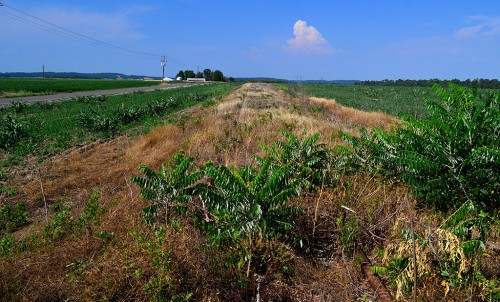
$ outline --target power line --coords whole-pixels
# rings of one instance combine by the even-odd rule
[[[103,49],[129,55],[138,56],[159,57],[166,62],[166,57],[158,54],[154,54],[130,49],[102,41],[66,28],[53,23],[13,7],[2,2],[0,2],[0,7],[5,7],[15,12],[16,13],[9,12],[4,10],[0,12],[0,14],[21,23],[41,29],[64,38],[102,49]],[[193,67],[195,65],[186,64],[169,57],[168,60],[183,66]]]
[[[0,3],[1,5],[14,11],[21,14],[29,17],[35,20],[28,19],[8,12],[3,12],[3,15],[6,15],[23,23],[37,27],[59,35],[74,40],[76,39],[80,41],[86,42],[91,45],[98,45],[106,47],[107,49],[118,50],[122,52],[125,52],[138,55],[157,57],[161,55],[139,51],[133,50],[112,44],[87,36],[66,28],[45,20],[20,10],[13,7],[4,3]]]
[[[0,15],[3,15],[18,22],[44,30],[58,36],[78,42],[82,43],[99,48],[103,49],[110,50],[110,49],[99,44],[91,43],[90,41],[79,39],[69,34],[41,24],[36,23],[28,19],[5,12],[0,11]],[[124,53],[130,55],[130,53]],[[116,50],[112,50],[113,51],[117,52]]]

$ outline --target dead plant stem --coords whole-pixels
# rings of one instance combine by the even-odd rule
[[[316,202],[314,215],[313,226],[313,231],[312,233],[314,237],[316,227],[317,219],[317,215],[318,211],[319,203],[323,194],[324,184],[324,177],[323,175],[322,181],[320,193],[318,197]]]
[[[406,200],[410,217],[411,239],[412,237],[412,254],[414,266],[413,271],[414,269],[414,278],[413,297],[413,301],[416,302],[417,300],[417,273],[418,273],[417,269],[416,245],[414,231],[414,219],[411,206],[409,200],[407,196]]]
[[[37,170],[38,172],[38,177],[40,185],[42,196],[44,204],[45,218],[47,225],[48,223],[48,209],[47,204],[44,187],[42,179],[41,171],[39,165]]]

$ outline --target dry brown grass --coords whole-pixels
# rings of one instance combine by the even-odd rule
[[[381,112],[367,112],[344,106],[338,104],[333,100],[328,99],[311,97],[309,100],[316,105],[324,108],[327,113],[326,119],[338,121],[339,125],[348,126],[351,128],[356,128],[363,127],[368,128],[383,127],[387,128],[394,125],[399,121],[396,118]]]
[[[151,232],[140,223],[140,211],[146,204],[140,197],[137,189],[130,181],[131,175],[138,175],[137,166],[145,164],[155,169],[180,149],[197,158],[199,164],[209,160],[227,165],[252,164],[251,156],[262,151],[258,144],[270,144],[282,137],[277,129],[284,129],[296,135],[322,133],[321,141],[333,146],[339,142],[337,136],[339,130],[357,134],[359,126],[368,127],[391,126],[398,120],[380,113],[368,113],[341,106],[330,100],[311,98],[307,100],[292,99],[273,86],[260,84],[244,84],[215,107],[197,108],[185,113],[178,125],[164,125],[139,138],[123,137],[70,150],[39,165],[33,161],[27,168],[14,174],[15,189],[20,193],[16,198],[28,201],[32,226],[22,237],[38,231],[44,227],[43,204],[34,201],[41,198],[40,182],[36,170],[40,169],[46,197],[49,203],[62,200],[72,205],[78,214],[94,188],[101,188],[101,204],[106,210],[97,229],[116,234],[110,244],[88,233],[70,236],[49,246],[45,246],[0,263],[0,291],[6,291],[9,285],[18,284],[16,300],[143,300],[147,297],[143,285],[155,272],[151,257],[130,233],[134,230],[147,234]],[[370,293],[354,267],[353,259],[342,255],[338,247],[338,231],[334,220],[344,214],[341,204],[354,209],[360,217],[371,217],[362,236],[383,238],[397,212],[398,196],[404,193],[405,188],[393,188],[365,175],[339,181],[337,190],[307,197],[302,201],[306,211],[299,224],[306,239],[305,258],[295,260],[295,281],[287,283],[280,279],[269,280],[262,287],[263,295],[284,301],[351,301]],[[161,248],[172,249],[172,256],[175,261],[171,277],[178,281],[179,290],[193,291],[196,301],[228,301],[231,294],[243,299],[256,293],[243,293],[233,284],[227,284],[230,273],[224,270],[223,254],[203,249],[204,239],[196,228],[186,223],[181,231],[167,230],[168,242]],[[314,248],[334,248],[327,266],[313,261],[314,253],[306,250]],[[83,274],[75,274],[66,265],[82,259],[89,263]],[[214,266],[213,259],[220,262]]]

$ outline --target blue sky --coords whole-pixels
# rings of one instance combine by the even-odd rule
[[[160,55],[167,55],[166,75],[175,75],[179,69],[220,69],[229,77],[254,77],[261,76],[292,79],[357,79],[362,80],[405,79],[500,78],[500,0],[441,1],[419,0],[349,1],[241,0],[98,1],[94,0],[80,1],[64,0],[28,1],[0,0],[5,5],[0,7],[0,72],[25,71],[41,71],[43,64],[47,71],[108,72],[161,76]],[[78,33],[95,40],[89,40],[73,34]]]

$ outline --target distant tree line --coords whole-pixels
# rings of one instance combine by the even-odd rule
[[[473,87],[489,89],[500,89],[500,81],[496,79],[476,79],[472,80],[468,79],[464,81],[458,79],[446,80],[435,79],[423,80],[410,80],[408,79],[404,80],[400,79],[396,80],[390,80],[386,79],[381,81],[360,81],[355,83],[355,85],[376,86],[406,86],[429,87],[435,83],[446,86],[450,83],[456,84],[462,86],[469,87]]]
[[[203,70],[203,72],[198,71],[196,73],[192,70],[181,70],[177,73],[176,78],[182,78],[182,80],[186,80],[188,78],[205,78],[206,81],[232,82],[234,82],[234,78],[230,77],[225,77],[222,71],[218,70],[212,71],[212,70],[208,68]]]

